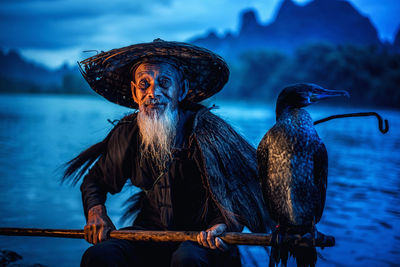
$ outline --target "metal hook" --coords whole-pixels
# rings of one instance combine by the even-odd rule
[[[389,130],[389,124],[387,119],[383,120],[383,119],[378,113],[374,112],[359,112],[361,113],[356,113],[342,114],[330,116],[323,119],[318,120],[314,122],[314,125],[328,121],[333,119],[349,117],[358,117],[371,116],[375,116],[378,120],[379,131],[383,134],[386,134]],[[384,126],[383,124],[384,121]]]

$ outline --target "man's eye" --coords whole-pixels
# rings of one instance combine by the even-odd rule
[[[148,87],[149,85],[149,83],[145,80],[140,80],[139,83],[139,88],[144,89]]]
[[[163,78],[159,80],[159,83],[161,87],[166,88],[170,87],[170,86],[171,83],[169,79]]]

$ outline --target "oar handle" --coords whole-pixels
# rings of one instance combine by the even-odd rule
[[[191,231],[162,231],[128,230],[115,230],[110,232],[109,236],[112,238],[139,241],[170,242],[197,241],[197,236],[199,232]],[[17,236],[38,236],[51,237],[74,238],[84,238],[84,234],[83,230],[50,229],[23,228],[0,228],[0,235]],[[228,244],[243,245],[249,245],[272,246],[272,235],[260,233],[247,233],[227,232],[219,237]],[[313,245],[319,247],[330,247],[335,245],[335,239],[331,236],[324,236],[324,238],[317,239]],[[297,241],[298,246],[310,246],[305,242]],[[293,236],[288,236],[287,241],[293,240]]]
[[[192,241],[197,242],[197,236],[200,232],[190,231],[159,231],[125,230],[116,230],[110,232],[110,238],[123,239],[142,241],[165,242],[175,242]],[[229,244],[252,245],[261,245],[268,246],[271,242],[271,235],[259,233],[246,233],[228,232],[220,236],[222,240]]]
[[[80,239],[84,238],[84,231],[82,230],[59,229],[49,229],[27,228],[0,228],[0,235],[15,236],[34,236],[53,237],[72,238],[76,238]]]

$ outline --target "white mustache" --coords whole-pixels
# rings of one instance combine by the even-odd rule
[[[162,102],[158,99],[152,98],[148,99],[146,99],[143,104],[145,105],[156,104],[166,104]]]

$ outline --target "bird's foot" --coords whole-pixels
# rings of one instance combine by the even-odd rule
[[[315,243],[316,241],[319,245],[320,244],[321,249],[324,249],[326,245],[327,246],[334,246],[335,244],[335,240],[334,236],[332,236],[326,235],[318,231],[316,231]]]
[[[292,243],[294,246],[307,247],[314,247],[316,243],[317,235],[318,231],[316,229],[314,225],[309,232],[308,230],[306,233],[300,234],[293,234],[292,237]]]
[[[306,233],[302,235],[292,235],[295,237],[293,241],[294,241],[293,244],[300,247],[314,247],[318,244],[322,249],[325,247],[324,244],[328,245],[326,246],[331,246],[335,244],[335,238],[332,236],[326,235],[320,232],[314,227],[311,231]]]
[[[318,232],[316,227],[314,225],[310,232],[306,233],[302,236],[303,241],[309,246],[311,247],[311,246],[315,247],[315,239],[317,239],[317,234]]]
[[[315,226],[304,231],[304,229],[299,233],[298,229],[294,230],[290,228],[283,226],[278,225],[272,233],[272,237],[271,241],[274,246],[279,247],[287,246],[292,247],[314,247],[318,246],[322,248],[327,247],[334,246],[335,242],[335,238],[332,236],[326,235],[318,231]]]
[[[310,247],[314,247],[316,242],[315,239],[315,235],[312,233],[307,233],[303,235],[296,235],[299,237],[295,240],[294,244],[297,246],[303,246]]]

